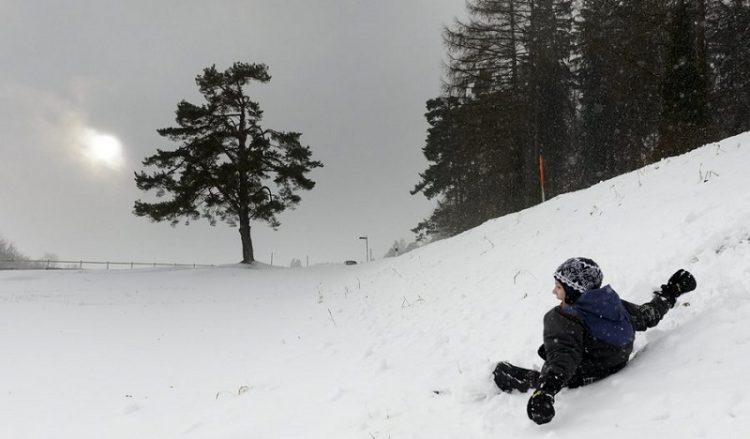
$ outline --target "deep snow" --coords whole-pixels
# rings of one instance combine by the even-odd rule
[[[750,335],[750,132],[599,184],[586,190],[557,197],[539,206],[489,222],[459,236],[429,245],[400,257],[357,266],[321,266],[304,269],[242,268],[81,271],[0,271],[0,414],[0,437],[15,438],[585,438],[681,437],[750,438],[750,382],[747,378]],[[496,361],[507,360],[523,366],[540,367],[541,317],[556,302],[551,293],[553,269],[569,256],[589,256],[601,264],[605,278],[625,299],[642,302],[679,267],[692,271],[699,289],[683,297],[657,328],[637,335],[635,357],[627,368],[608,379],[580,389],[562,391],[556,398],[557,418],[541,427],[526,419],[527,394],[499,394],[489,377]]]

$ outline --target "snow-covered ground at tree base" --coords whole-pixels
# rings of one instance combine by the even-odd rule
[[[428,438],[750,438],[750,133],[745,133],[498,219],[453,238],[434,243],[400,257],[353,266],[330,265],[296,269],[230,267],[191,269],[0,271],[0,438],[361,438],[365,439]],[[587,256],[599,262],[606,280],[626,299],[641,303],[678,268],[689,269],[698,279],[698,290],[682,297],[658,327],[637,335],[635,356],[627,368],[600,382],[578,389],[564,389],[556,398],[557,417],[542,427],[526,418],[527,394],[500,394],[489,377],[500,359],[537,369],[542,363],[535,353],[541,342],[542,315],[557,303],[551,293],[554,269],[570,256]]]

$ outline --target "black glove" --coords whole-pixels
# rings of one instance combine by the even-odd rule
[[[656,294],[664,298],[673,306],[676,302],[676,298],[683,294],[694,290],[697,285],[696,281],[693,275],[686,270],[680,269],[672,275],[666,284],[661,286],[661,291],[657,291]]]
[[[697,287],[697,283],[693,275],[686,270],[680,269],[671,276],[667,284],[667,288],[674,293],[675,297],[677,297],[685,293],[692,291]]]
[[[555,411],[553,406],[554,402],[554,396],[541,390],[535,390],[529,400],[527,406],[527,413],[530,419],[539,425],[547,423],[551,421],[555,415]]]

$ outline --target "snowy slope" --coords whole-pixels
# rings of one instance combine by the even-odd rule
[[[397,258],[356,266],[323,266],[306,269],[226,268],[193,270],[77,271],[0,272],[0,414],[0,438],[601,438],[665,437],[750,438],[750,385],[746,379],[750,346],[750,133],[746,133],[502,218]],[[541,316],[556,303],[551,293],[553,269],[569,256],[589,256],[599,263],[608,282],[626,299],[642,302],[679,267],[694,272],[699,289],[683,297],[657,328],[637,335],[636,356],[628,367],[612,377],[581,389],[563,390],[556,399],[557,418],[539,427],[525,417],[526,395],[497,393],[488,375],[500,359],[531,367],[542,366],[535,352],[541,341]]]

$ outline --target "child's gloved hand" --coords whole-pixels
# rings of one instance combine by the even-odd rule
[[[551,421],[555,415],[554,405],[554,397],[550,394],[541,390],[535,390],[528,402],[527,407],[527,413],[530,419],[539,425],[547,423]]]
[[[692,291],[697,287],[697,283],[693,275],[686,270],[680,269],[672,275],[668,281],[667,286],[674,294],[677,297],[685,293]]]
[[[680,269],[672,275],[666,284],[661,286],[661,290],[656,292],[656,294],[664,298],[673,306],[676,302],[676,298],[685,293],[692,291],[696,288],[697,283],[693,275],[684,269]]]

